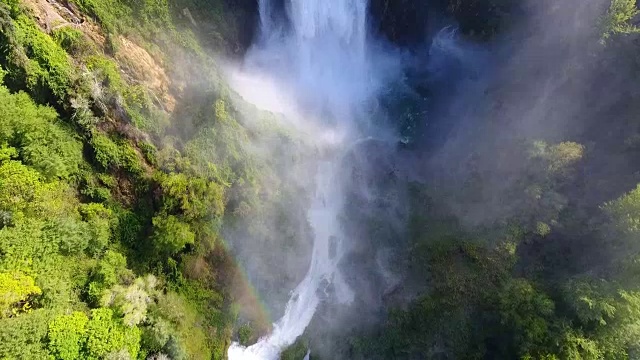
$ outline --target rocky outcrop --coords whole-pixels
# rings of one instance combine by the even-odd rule
[[[374,28],[376,30],[390,41],[396,44],[403,46],[419,43],[426,37],[428,8],[427,2],[423,0],[371,0],[369,9]]]
[[[427,38],[430,30],[434,30],[445,25],[447,20],[453,24],[457,25],[462,33],[468,36],[480,39],[487,39],[498,32],[509,18],[515,6],[524,1],[516,0],[434,0],[430,1],[420,0],[370,0],[370,15],[375,30],[392,42],[401,46],[408,46],[419,43]],[[435,23],[432,19],[438,19],[439,23]]]
[[[435,2],[441,8],[458,23],[461,31],[466,35],[482,39],[486,39],[496,34],[505,26],[516,6],[525,3],[525,1],[519,0],[439,0]]]
[[[252,44],[258,24],[258,0],[222,0],[228,12],[232,14],[233,18],[233,23],[235,34],[233,41],[234,42],[232,51],[235,53],[243,53]]]
[[[405,47],[419,44],[429,37],[429,32],[444,26],[443,17],[458,26],[463,34],[476,38],[485,39],[493,35],[501,29],[512,12],[514,5],[523,2],[518,0],[370,0],[369,11],[373,30],[394,44]],[[259,25],[258,0],[222,0],[228,13],[232,18],[233,36],[228,40],[233,47],[232,52],[239,54],[243,53],[253,42]],[[273,5],[275,16],[284,12],[288,0],[275,0]],[[440,19],[437,24],[431,19]]]

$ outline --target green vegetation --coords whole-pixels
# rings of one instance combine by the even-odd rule
[[[74,56],[82,56],[92,51],[92,45],[83,32],[70,26],[63,26],[52,31],[51,37],[68,53]]]
[[[227,9],[222,1],[186,0],[69,0],[69,9],[85,22],[48,28],[19,0],[0,1],[0,359],[223,359],[232,338],[248,344],[269,327],[259,315],[237,311],[233,303],[245,294],[237,288],[238,271],[223,245],[223,235],[236,234],[234,246],[278,249],[256,260],[258,270],[309,253],[299,242],[309,234],[292,217],[304,213],[304,193],[292,179],[308,170],[298,167],[298,157],[313,156],[313,150],[266,115],[244,103],[226,86],[208,49],[225,50],[239,46],[242,9]],[[382,359],[442,358],[567,359],[629,359],[639,355],[640,287],[637,237],[640,230],[640,188],[634,173],[619,181],[601,174],[585,176],[593,158],[601,137],[566,137],[572,141],[523,141],[511,155],[516,166],[492,178],[478,166],[460,184],[411,184],[407,256],[412,275],[427,284],[417,298],[401,307],[390,307],[383,327],[352,334],[345,341],[351,358]],[[448,12],[463,21],[464,32],[485,38],[500,30],[511,2],[451,1],[444,1]],[[632,21],[639,14],[634,1],[614,0],[600,24],[608,46],[620,46],[621,39],[638,31]],[[630,137],[606,143],[632,162],[638,133],[629,116],[612,117],[611,124]],[[158,64],[145,64],[152,80],[141,78],[122,58],[132,53],[121,48],[132,42]],[[286,300],[291,275],[282,270],[256,282],[258,288]],[[283,359],[301,359],[315,344],[303,339],[282,354]],[[514,180],[498,192],[489,191],[496,177]],[[491,216],[492,221],[465,222],[477,214]],[[592,199],[580,192],[606,187]],[[166,72],[167,82],[154,66]]]
[[[41,295],[41,289],[35,285],[35,280],[31,277],[23,274],[17,273],[12,274],[8,273],[0,273],[0,294],[2,294],[0,305],[0,317],[8,317],[17,313],[18,310],[24,311],[29,309],[30,306],[27,300],[33,296]],[[21,309],[14,309],[16,305],[20,305]]]
[[[538,182],[536,195],[527,206],[528,212],[519,212],[517,207],[490,226],[469,226],[458,221],[456,214],[447,212],[450,197],[442,193],[432,193],[426,184],[412,184],[410,231],[412,244],[409,256],[411,273],[424,279],[429,289],[405,309],[391,310],[383,327],[355,337],[347,347],[354,358],[381,359],[437,358],[476,359],[490,358],[519,359],[630,359],[640,351],[637,323],[640,319],[640,293],[637,262],[638,188],[600,207],[588,208],[569,201],[567,182],[579,181],[575,168],[585,161],[582,147],[574,143],[551,145],[534,142],[530,149],[522,152],[525,168],[536,173],[527,172],[505,192],[508,200],[527,198],[529,184]],[[597,222],[599,226],[579,233],[585,241],[572,240],[577,231]],[[459,200],[467,206],[482,200],[467,197]],[[548,203],[550,193],[557,203]],[[568,216],[582,211],[583,216]]]
[[[220,229],[228,204],[235,196],[227,192],[238,182],[257,185],[252,157],[242,149],[247,130],[237,122],[211,57],[206,57],[178,7],[166,1],[79,1],[71,8],[77,17],[89,16],[82,25],[65,24],[46,32],[25,4],[19,1],[0,1],[0,203],[0,359],[143,359],[148,358],[197,359],[223,358],[233,332],[235,318],[229,309],[233,300],[225,283],[213,280],[213,270],[204,272],[188,269],[183,258],[206,269],[222,268],[228,275],[235,271],[231,263],[214,264],[212,253],[220,244]],[[116,55],[123,35],[157,55],[164,51],[163,62],[188,61],[198,63],[198,77],[188,72],[176,74],[176,82],[189,76],[217,86],[192,107],[202,109],[196,131],[203,142],[207,131],[217,131],[222,137],[216,144],[216,158],[204,159],[192,142],[196,132],[177,138],[166,137],[172,119],[152,89],[141,84]],[[223,8],[215,4],[211,9],[222,17]],[[219,42],[218,50],[228,46]],[[92,17],[99,25],[90,24]]]
[[[635,1],[631,0],[612,0],[610,7],[606,15],[601,21],[603,30],[603,40],[605,40],[616,34],[631,34],[640,32],[640,30],[636,26],[631,24],[631,22],[640,12],[637,7]]]

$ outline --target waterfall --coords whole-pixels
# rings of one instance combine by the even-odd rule
[[[294,290],[287,304],[284,315],[274,326],[273,332],[267,337],[262,339],[257,343],[247,348],[233,344],[229,350],[229,359],[234,360],[274,360],[286,346],[291,345],[303,332],[312,319],[320,300],[318,293],[330,283],[334,284],[338,298],[346,302],[353,296],[336,271],[340,256],[332,256],[332,246],[338,246],[334,253],[341,254],[340,242],[334,245],[330,243],[339,236],[339,227],[336,215],[342,207],[342,201],[332,175],[336,174],[334,162],[327,161],[320,164],[317,177],[317,189],[312,206],[308,214],[309,220],[315,232],[312,258],[309,270],[302,282]]]
[[[314,242],[311,264],[304,278],[292,292],[283,316],[274,324],[272,333],[252,346],[244,347],[233,343],[228,352],[230,360],[276,360],[283,349],[292,344],[304,331],[311,321],[321,300],[319,296],[331,284],[338,301],[348,303],[353,299],[353,295],[338,271],[338,264],[345,251],[345,244],[338,217],[343,207],[344,197],[339,178],[341,161],[349,146],[365,135],[361,133],[359,122],[366,118],[366,104],[375,94],[380,77],[372,71],[367,35],[367,0],[288,0],[286,11],[290,26],[286,31],[272,22],[275,18],[273,0],[259,0],[261,40],[250,52],[246,61],[260,64],[263,69],[288,82],[295,91],[297,101],[305,104],[305,113],[318,120],[326,133],[341,135],[323,143],[323,160],[308,159],[318,163],[314,182],[316,189],[311,206],[307,215],[314,232]]]

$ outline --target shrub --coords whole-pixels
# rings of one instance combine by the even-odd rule
[[[216,182],[211,182],[198,177],[190,177],[182,173],[172,173],[167,175],[161,175],[160,180],[163,191],[163,200],[164,210],[169,213],[174,213],[178,212],[184,215],[187,219],[192,220],[201,219],[209,216],[220,217],[224,214],[224,188]]]
[[[153,218],[154,234],[154,245],[158,252],[164,254],[173,255],[183,250],[186,245],[193,244],[195,243],[195,235],[191,230],[189,225],[175,216],[160,215]]]
[[[38,189],[42,187],[39,174],[35,171],[25,166],[17,161],[8,161],[0,164],[0,209],[16,214],[32,209],[33,202],[35,201]]]
[[[94,132],[90,141],[90,143],[94,151],[94,157],[96,161],[102,168],[106,170],[119,165],[122,162],[121,157],[121,151],[117,144],[106,135],[98,132]]]
[[[41,289],[35,285],[35,281],[32,277],[19,273],[0,273],[0,318],[11,316],[14,313],[19,310],[25,310],[29,308],[29,303],[27,300],[31,297],[42,293]]]
[[[0,319],[0,358],[5,359],[48,359],[50,355],[42,341],[46,337],[47,331],[47,325],[50,320],[49,313],[44,310],[39,309],[13,318]]]
[[[499,295],[500,313],[502,324],[510,329],[518,346],[521,351],[534,350],[539,346],[543,353],[545,348],[550,349],[547,342],[554,341],[550,337],[550,320],[554,312],[554,302],[543,293],[539,292],[528,282],[522,279],[512,279],[505,286]]]
[[[123,140],[119,145],[121,153],[121,167],[126,170],[130,173],[136,176],[142,175],[144,171],[143,170],[140,158],[138,154],[131,144]]]
[[[86,314],[79,312],[75,312],[71,314],[59,316],[49,323],[49,327],[47,337],[49,350],[56,359],[69,360],[81,359],[81,352],[83,348],[86,336],[86,327],[89,320]]]
[[[211,358],[211,342],[206,336],[204,332],[206,328],[201,325],[203,320],[200,314],[196,309],[196,302],[190,299],[187,299],[173,292],[169,292],[158,299],[158,311],[166,320],[174,331],[170,335],[163,352],[167,354],[173,359],[206,359]]]
[[[636,188],[628,193],[613,201],[607,202],[603,207],[604,211],[609,215],[613,223],[620,232],[630,236],[634,236],[640,233],[640,184],[638,184]]]
[[[126,83],[124,81],[121,76],[120,71],[116,62],[103,56],[93,55],[86,60],[86,67],[95,75],[97,80],[105,87],[111,90],[111,94],[112,96],[118,93],[122,93],[125,88]]]
[[[290,360],[303,359],[306,355],[308,351],[308,344],[303,340],[299,340],[287,348],[283,351],[280,357],[281,360]]]
[[[89,253],[94,255],[102,252],[108,244],[111,237],[111,224],[113,220],[113,212],[109,209],[105,208],[103,204],[90,203],[92,204],[84,204],[80,206],[79,210],[84,221],[88,223],[90,236],[87,249]]]
[[[253,330],[250,324],[246,323],[248,324],[243,324],[238,330],[238,336],[240,344],[245,345],[243,346],[248,346],[251,339],[253,335]]]
[[[90,302],[96,305],[99,304],[106,290],[117,284],[124,283],[133,280],[133,273],[126,268],[126,258],[121,254],[117,252],[109,250],[104,255],[92,272],[87,290]]]
[[[168,322],[161,318],[151,318],[148,322],[149,324],[142,329],[142,341],[144,348],[154,353],[158,353],[162,351],[169,340],[173,333],[173,330]]]
[[[545,163],[547,172],[551,175],[565,175],[572,165],[581,160],[584,154],[584,146],[573,142],[564,142],[554,145],[549,145],[542,141],[535,141],[531,153],[532,157],[535,158],[542,159]]]
[[[156,294],[155,288],[157,284],[156,278],[152,275],[147,275],[146,277],[136,279],[133,284],[127,286],[115,285],[102,296],[102,305],[106,307],[111,307],[117,311],[122,317],[125,325],[132,327],[138,325],[147,318],[147,309],[150,304],[154,302],[154,298]]]
[[[59,121],[56,112],[51,108],[37,105],[25,93],[10,94],[7,88],[0,86],[0,142],[7,142],[17,149],[21,158],[26,164],[31,165],[48,178],[56,177],[66,179],[77,174],[80,166],[83,161],[82,154],[82,144],[74,137],[69,129]]]
[[[90,239],[89,225],[74,218],[57,218],[51,220],[46,223],[43,229],[43,241],[53,244],[57,244],[61,253],[65,255],[75,255],[84,251],[88,246]]]
[[[156,158],[157,149],[154,145],[148,142],[142,142],[138,145],[148,163],[154,166],[158,166],[157,156]]]
[[[36,23],[25,15],[19,15],[16,20],[16,35],[18,43],[22,44],[29,59],[25,66],[27,87],[37,100],[44,102],[62,104],[66,98],[75,77],[74,69],[70,62],[66,51],[62,48],[49,36],[40,31]]]
[[[143,229],[143,223],[139,215],[129,210],[121,210],[117,212],[117,227],[115,233],[118,240],[123,244],[131,246],[135,245]]]
[[[54,255],[57,251],[57,245],[48,243],[42,241],[42,232],[43,222],[29,219],[16,221],[14,225],[0,230],[0,251],[3,255],[0,259],[0,271],[13,271],[18,270],[26,272],[32,272],[34,265],[38,265],[40,257],[48,257]]]
[[[88,172],[84,172],[80,185],[80,190],[81,194],[89,198],[90,200],[98,202],[108,202],[111,198],[111,190],[107,187],[112,187],[111,184],[117,184],[115,178],[109,175],[103,174],[96,174]],[[108,184],[107,185],[103,179],[107,180]],[[106,187],[102,185],[109,186]]]
[[[91,318],[87,324],[87,338],[85,348],[85,359],[94,360],[102,359],[110,353],[126,349],[131,358],[135,359],[140,351],[140,330],[136,327],[127,327],[118,319],[114,317],[112,309],[102,308],[91,310]]]
[[[108,136],[99,132],[94,132],[90,141],[92,146],[95,160],[104,170],[119,168],[123,169],[136,176],[140,175],[144,172],[139,155],[130,143],[123,139],[117,142],[113,140]]]
[[[640,12],[637,7],[635,0],[611,0],[611,4],[607,13],[601,20],[602,34],[603,41],[616,34],[628,34],[640,32],[640,30],[636,26],[631,24],[631,20],[637,16]]]
[[[77,55],[81,55],[85,53],[90,50],[90,46],[88,41],[87,41],[83,32],[73,27],[69,26],[64,26],[54,30],[51,35],[56,42],[57,43],[70,54]]]

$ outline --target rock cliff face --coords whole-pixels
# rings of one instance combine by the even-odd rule
[[[428,20],[428,5],[426,1],[422,0],[371,0],[370,7],[371,18],[375,29],[390,41],[398,45],[404,46],[415,44],[425,39]]]
[[[447,19],[452,24],[456,24],[464,35],[479,39],[487,39],[499,31],[504,26],[517,5],[525,2],[520,0],[434,0],[430,1],[420,0],[370,0],[370,8],[371,18],[375,29],[393,43],[402,46],[410,46],[425,40],[429,34],[429,30],[434,30],[445,25],[442,19]],[[433,19],[440,19],[438,24]]]
[[[225,8],[229,10],[234,15],[236,35],[234,40],[236,41],[235,48],[230,50],[236,53],[243,53],[252,44],[258,21],[258,0],[224,0]]]
[[[402,46],[409,45],[423,40],[426,32],[428,3],[423,0],[370,0],[370,14],[374,29],[390,41]],[[238,35],[238,41],[245,49],[250,46],[257,32],[258,22],[258,0],[225,0],[226,7],[232,10],[237,17],[237,29],[242,33]],[[273,0],[274,17],[284,14],[287,0]]]
[[[435,5],[443,10],[457,22],[463,34],[480,39],[487,39],[494,35],[506,26],[507,26],[512,14],[516,11],[517,7],[527,2],[524,0],[436,0]]]
[[[452,24],[457,24],[463,34],[480,39],[487,39],[498,31],[505,23],[516,4],[523,1],[513,0],[370,0],[369,9],[373,30],[395,44],[403,47],[418,44],[427,38],[430,30],[443,26],[442,20],[436,24],[430,19],[437,19],[448,18]],[[236,17],[237,45],[243,50],[250,46],[256,34],[258,22],[258,0],[224,0],[227,8],[231,10]],[[290,0],[277,0],[273,4],[277,13],[285,11],[285,3]]]

